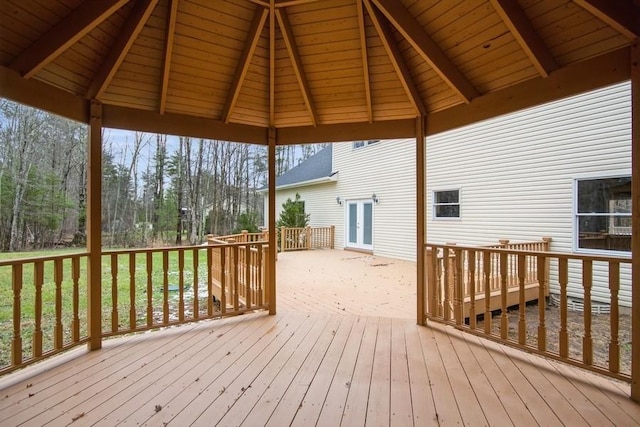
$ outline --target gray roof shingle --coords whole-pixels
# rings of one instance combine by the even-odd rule
[[[327,146],[295,167],[276,178],[276,187],[301,183],[325,177],[330,177],[333,175],[332,170],[332,144],[328,144]]]

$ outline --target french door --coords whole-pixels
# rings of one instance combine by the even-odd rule
[[[347,201],[347,214],[346,227],[347,247],[368,250],[373,250],[373,203],[370,199],[365,201]]]

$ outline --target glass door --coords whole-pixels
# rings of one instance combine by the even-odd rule
[[[347,247],[370,250],[373,250],[373,202],[369,200],[364,201],[351,201],[347,202]]]

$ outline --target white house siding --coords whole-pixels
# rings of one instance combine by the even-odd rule
[[[324,227],[336,224],[341,221],[341,212],[336,202],[336,182],[327,182],[325,183],[317,184],[285,189],[276,191],[276,219],[279,217],[282,210],[282,206],[288,198],[295,200],[296,193],[300,194],[301,200],[305,202],[305,213],[310,214],[310,218],[309,225],[316,227]],[[268,224],[268,196],[265,192],[265,224]]]
[[[375,192],[380,202],[373,205],[373,251],[376,255],[415,260],[416,252],[416,219],[415,168],[415,140],[386,140],[354,150],[352,143],[336,143],[333,148],[333,170],[340,172],[333,200],[334,206],[339,215],[339,219],[336,223],[336,247],[344,247],[344,233],[346,217],[346,200],[370,200]],[[335,199],[339,195],[343,201],[342,207],[336,204]]]
[[[631,137],[630,84],[624,83],[512,114],[433,136],[427,139],[427,241],[435,243],[457,242],[467,244],[493,244],[499,239],[509,239],[513,241],[538,240],[543,236],[553,237],[552,251],[573,252],[573,185],[575,178],[606,176],[631,173]],[[460,220],[433,220],[432,215],[432,190],[460,189],[461,215]],[[609,295],[606,283],[606,274],[602,268],[595,268],[593,298],[607,303]],[[623,286],[620,293],[622,304],[630,304],[630,269],[624,267],[622,273]],[[579,270],[574,266],[570,271],[570,295],[582,297]],[[557,282],[552,276],[552,291],[558,291]]]

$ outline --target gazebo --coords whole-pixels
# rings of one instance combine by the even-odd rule
[[[425,159],[429,150],[429,135],[629,79],[632,85],[632,291],[633,319],[631,399],[640,400],[640,0],[561,0],[213,0],[3,0],[0,23],[0,96],[90,125],[87,230],[89,323],[88,344],[91,350],[102,346],[101,291],[101,131],[105,127],[219,139],[267,146],[269,163],[269,242],[275,242],[275,149],[279,145],[391,138],[416,138],[417,182],[417,324],[425,325],[425,256],[428,231],[425,226]],[[276,314],[275,251],[270,250],[267,262],[270,313]]]

